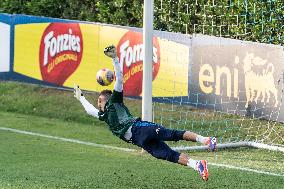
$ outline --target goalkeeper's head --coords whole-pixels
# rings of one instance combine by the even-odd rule
[[[98,105],[99,111],[100,111],[104,112],[105,108],[105,105],[107,101],[111,96],[112,95],[112,91],[110,90],[104,90],[100,92],[98,99]]]

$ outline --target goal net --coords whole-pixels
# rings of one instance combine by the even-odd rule
[[[172,59],[163,61],[172,61],[175,66],[174,70],[164,70],[163,79],[167,86],[153,85],[153,91],[166,90],[174,95],[174,97],[153,96],[153,120],[167,127],[189,130],[205,136],[217,136],[220,148],[225,147],[234,147],[251,146],[284,152],[284,128],[283,123],[284,119],[282,99],[283,99],[284,69],[281,63],[284,59],[283,50],[283,2],[279,0],[261,1],[191,1],[175,0],[167,1],[155,1],[155,11],[154,26],[158,29],[189,34],[191,39],[189,51],[190,53],[176,49],[168,49]],[[207,147],[191,146],[184,142],[169,143],[178,150],[205,149]],[[187,80],[172,80],[173,76],[179,78],[186,69],[188,76]],[[186,96],[181,88],[185,83],[188,87]],[[184,64],[184,57],[188,57],[190,64]]]

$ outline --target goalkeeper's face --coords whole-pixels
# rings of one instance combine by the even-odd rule
[[[104,111],[104,109],[107,99],[105,95],[100,95],[98,99],[98,105],[99,111],[105,112]]]

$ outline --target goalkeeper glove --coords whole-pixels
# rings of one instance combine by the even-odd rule
[[[109,57],[113,59],[116,58],[117,55],[116,48],[114,45],[111,45],[107,47],[104,49],[104,54]]]
[[[78,99],[79,101],[80,99],[80,97],[84,95],[83,94],[81,90],[77,84],[74,84],[74,97]]]

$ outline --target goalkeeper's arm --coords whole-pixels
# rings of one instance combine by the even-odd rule
[[[118,92],[122,92],[123,90],[123,75],[122,70],[119,64],[118,57],[114,57],[116,58],[112,58],[114,59],[112,60],[115,72],[116,80],[114,86],[114,90]]]
[[[74,97],[78,99],[80,101],[84,108],[87,113],[88,114],[94,117],[99,118],[98,114],[99,112],[99,110],[94,107],[91,103],[89,103],[83,95],[83,94],[80,89],[78,85],[75,84],[74,87]]]
[[[119,92],[121,93],[123,90],[123,77],[122,68],[120,66],[119,61],[117,55],[116,47],[114,45],[110,45],[104,49],[104,54],[109,57],[112,58],[112,62],[114,67],[116,77],[116,81],[114,87],[114,91]]]

